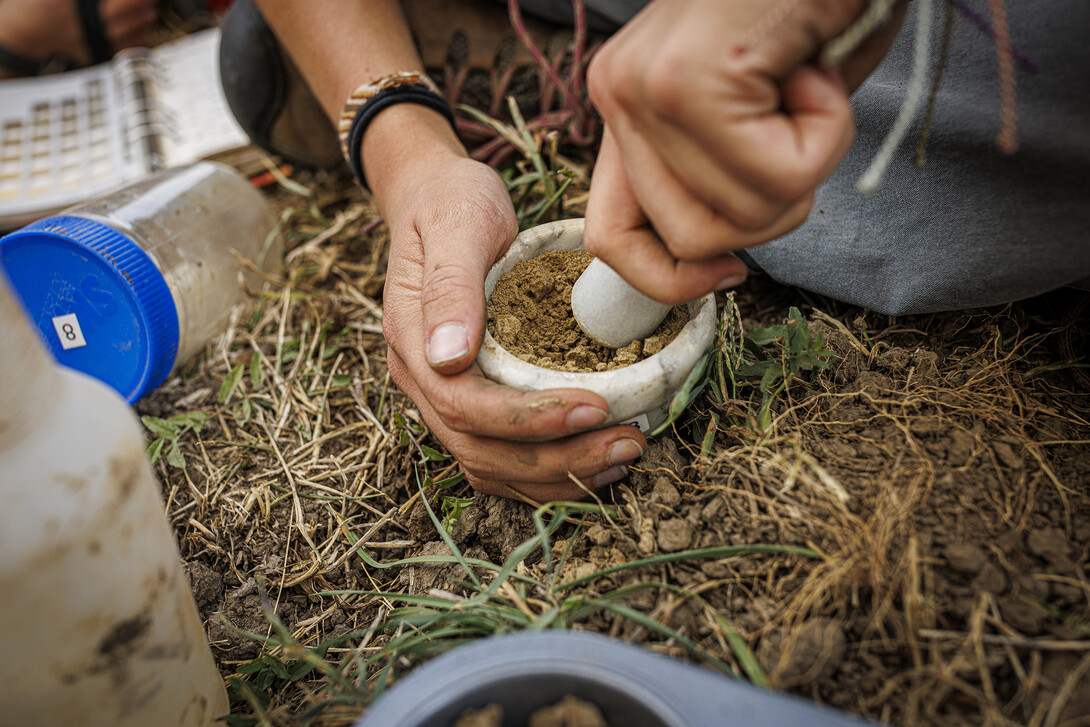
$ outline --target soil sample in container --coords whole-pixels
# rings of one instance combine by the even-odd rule
[[[525,727],[610,727],[596,705],[573,696],[569,695],[556,704],[540,708],[531,715]],[[478,710],[468,710],[461,715],[452,727],[503,727],[504,710],[499,704],[490,704]]]
[[[678,335],[690,318],[685,305],[675,306],[657,330],[650,336],[621,348],[612,348],[598,343],[582,331],[571,313],[571,294],[573,285],[593,258],[589,251],[572,251],[554,251],[522,261],[500,278],[488,302],[487,323],[489,331],[499,344],[514,355],[537,366],[562,371],[589,372],[612,370],[633,364],[660,351]]]

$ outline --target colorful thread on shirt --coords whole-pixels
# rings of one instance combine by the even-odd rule
[[[912,73],[899,113],[892,127],[868,168],[856,183],[856,188],[860,193],[869,194],[876,190],[897,148],[904,139],[923,94],[926,81],[931,29],[931,0],[917,0],[917,18]]]
[[[964,17],[972,22],[982,33],[995,40],[995,31],[987,20],[962,0],[948,0]],[[1010,42],[1008,37],[1009,51],[1016,61],[1026,70],[1033,72],[1040,70],[1040,65],[1035,59]]]
[[[949,53],[952,43],[955,16],[954,15],[954,6],[948,2],[944,4],[943,29],[939,53],[925,112],[924,121],[918,143],[914,162],[917,167],[923,167],[926,162],[926,148],[932,126],[940,88],[949,60]]]
[[[1016,86],[1013,57],[1010,51],[1010,40],[1005,8],[1002,0],[987,0],[995,32],[994,37],[997,59],[1000,97],[1000,112],[1001,126],[996,138],[996,145],[1002,153],[1009,155],[1014,153],[1018,148],[1016,106]]]

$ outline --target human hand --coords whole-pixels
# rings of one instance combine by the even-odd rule
[[[855,127],[847,94],[877,65],[897,30],[901,13],[883,32],[869,39],[838,69],[819,68],[814,58],[823,46],[850,26],[866,5],[866,0],[783,0],[777,5],[761,0],[654,0],[605,44],[593,60],[588,75],[588,89],[607,126],[594,172],[586,217],[586,246],[639,290],[663,303],[677,303],[742,282],[746,267],[729,252],[773,240],[801,224],[809,214],[817,185],[832,172],[851,144]]]
[[[75,2],[71,0],[5,0],[0,6],[0,38],[7,47],[35,61],[43,61],[54,56],[65,57],[81,67],[94,61]],[[157,0],[101,0],[97,8],[104,38],[111,52],[149,44],[159,19],[159,6]]]
[[[640,456],[647,441],[630,425],[588,432],[606,419],[608,406],[601,396],[578,388],[523,392],[487,380],[474,362],[483,335],[485,318],[484,277],[492,265],[506,250],[517,231],[513,207],[503,183],[492,169],[465,157],[456,147],[403,156],[392,175],[375,165],[367,170],[390,180],[373,184],[391,231],[391,250],[384,296],[384,333],[389,344],[388,365],[393,380],[413,399],[432,431],[458,460],[471,485],[479,491],[511,498],[519,493],[538,501],[583,498],[587,493],[567,477],[570,471],[592,491],[624,477],[623,464]]]

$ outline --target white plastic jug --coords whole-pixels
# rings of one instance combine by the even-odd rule
[[[57,366],[43,347],[0,270],[0,654],[0,726],[209,727],[228,710],[223,683],[215,665],[163,509],[160,490],[146,458],[140,426],[124,400],[115,391],[91,377]]]

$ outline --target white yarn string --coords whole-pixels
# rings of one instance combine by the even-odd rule
[[[917,19],[914,42],[914,59],[911,77],[897,118],[867,170],[856,183],[857,192],[868,194],[876,190],[898,146],[902,143],[925,91],[930,40],[932,0],[915,0]]]
[[[852,25],[839,36],[828,43],[822,51],[820,58],[821,64],[827,67],[836,67],[867,38],[888,21],[897,0],[873,0],[866,9]]]

